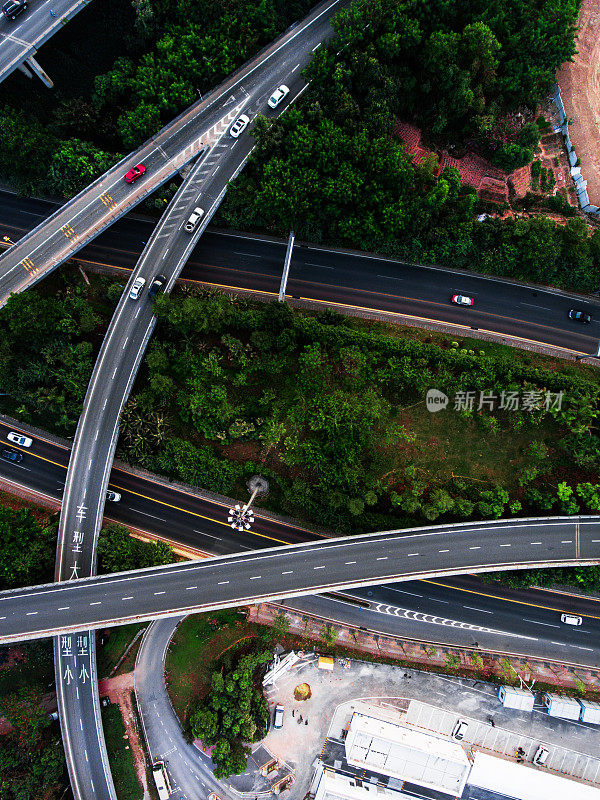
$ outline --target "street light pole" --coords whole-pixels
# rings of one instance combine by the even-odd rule
[[[236,529],[241,532],[249,529],[254,520],[252,508],[252,504],[257,494],[267,494],[269,486],[268,481],[259,476],[255,476],[247,483],[252,492],[248,503],[243,505],[237,504],[232,508],[229,509],[228,521],[232,529]]]

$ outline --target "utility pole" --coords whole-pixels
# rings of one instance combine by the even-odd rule
[[[291,231],[289,238],[285,257],[282,278],[278,298],[279,302],[285,302],[285,294],[289,272],[291,259],[295,236],[293,231]]]

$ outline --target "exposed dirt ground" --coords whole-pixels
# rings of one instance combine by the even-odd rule
[[[137,774],[144,791],[145,800],[150,798],[146,781],[145,760],[135,721],[131,698],[134,685],[134,673],[130,672],[113,678],[104,679],[99,682],[99,691],[101,696],[107,695],[113,704],[119,705],[128,737],[128,742],[132,752]]]
[[[577,52],[573,62],[564,64],[558,72],[557,78],[567,115],[573,122],[569,127],[570,137],[577,155],[580,159],[582,175],[588,181],[587,188],[591,204],[600,205],[600,0],[583,0],[579,20],[580,28],[577,37]]]

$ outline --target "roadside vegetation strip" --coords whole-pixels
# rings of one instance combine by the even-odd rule
[[[111,705],[102,709],[102,723],[111,772],[112,774],[118,800],[142,800],[144,793],[143,789],[139,782],[134,763],[132,750],[128,747],[125,735],[126,731],[121,715],[120,707],[116,705]]]
[[[385,663],[399,663],[438,672],[449,672],[467,677],[476,677],[498,683],[519,684],[518,673],[531,672],[539,692],[548,687],[559,688],[566,693],[590,699],[600,698],[600,677],[598,670],[580,666],[577,662],[549,658],[537,659],[526,653],[482,647],[466,647],[436,640],[424,640],[393,635],[384,632],[331,621],[316,614],[278,604],[261,603],[248,609],[248,624],[270,627],[273,639],[284,644],[287,649],[311,649],[340,657],[347,656]]]

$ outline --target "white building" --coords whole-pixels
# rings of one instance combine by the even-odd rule
[[[469,784],[517,800],[600,800],[600,790],[589,785],[562,777],[542,769],[536,769],[477,751],[469,779]]]
[[[345,742],[346,759],[349,765],[423,786],[455,797],[461,795],[469,773],[470,763],[461,745],[452,741],[379,718],[355,711],[352,716]]]

